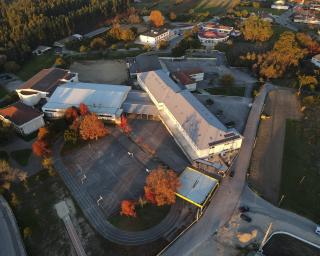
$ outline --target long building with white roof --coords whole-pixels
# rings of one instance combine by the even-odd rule
[[[50,118],[60,118],[64,116],[66,109],[73,106],[78,108],[81,102],[87,105],[90,111],[95,113],[102,119],[113,121],[119,120],[123,111],[122,105],[132,87],[119,85],[99,84],[75,82],[77,83],[67,83],[59,86],[54,92],[42,109],[46,116]]]
[[[202,158],[206,158],[211,155],[240,148],[243,137],[234,129],[228,129],[200,102],[194,97],[192,93],[180,87],[162,70],[157,70],[138,74],[138,82],[142,88],[146,91],[151,99],[159,110],[159,114],[162,121],[174,138],[178,144],[188,157],[191,160]]]

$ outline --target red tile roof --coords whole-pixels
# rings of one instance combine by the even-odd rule
[[[44,114],[41,113],[41,112],[31,107],[26,105],[21,102],[17,102],[5,108],[1,109],[0,110],[0,116],[1,116],[6,119],[19,126],[24,124]]]
[[[32,89],[45,92],[50,92],[54,91],[56,87],[60,84],[60,80],[63,79],[68,79],[69,77],[69,71],[67,70],[62,69],[58,68],[51,68],[49,69],[44,69],[39,72],[23,84],[19,89]]]
[[[173,72],[172,75],[175,79],[176,80],[182,84],[182,85],[186,85],[195,83],[195,80],[190,77],[185,73],[182,71],[175,71],[177,72]]]

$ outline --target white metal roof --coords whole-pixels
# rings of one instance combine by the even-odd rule
[[[99,114],[103,113],[114,114],[120,109],[122,104],[126,98],[128,93],[132,88],[128,86],[116,85],[102,84],[84,83],[78,82],[80,83],[67,83],[60,86],[56,89],[48,101],[43,107],[43,110],[63,110],[68,108],[72,106],[79,106],[80,103],[84,103],[88,106],[90,111]]]
[[[138,74],[138,81],[140,80],[156,100],[159,103],[163,103],[193,142],[199,149],[206,149],[213,143],[230,139],[231,130],[229,130],[218,120],[216,116],[211,113],[192,93],[187,90],[183,90],[162,70],[158,70]],[[238,134],[235,130],[231,132]]]
[[[193,169],[188,166],[179,177],[181,183],[181,187],[177,190],[177,195],[195,204],[200,207],[202,207],[210,193],[218,186],[219,182],[215,179],[211,177]]]

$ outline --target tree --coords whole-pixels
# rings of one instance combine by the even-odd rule
[[[121,208],[120,215],[123,215],[131,217],[136,217],[135,204],[134,202],[127,200],[123,200],[121,203]]]
[[[224,86],[226,87],[230,87],[234,85],[234,77],[230,74],[226,74],[222,75],[219,79],[219,83]]]
[[[37,138],[38,140],[42,140],[46,139],[46,138],[49,133],[49,132],[48,128],[44,127],[40,127],[42,128],[39,128]]]
[[[80,103],[79,107],[79,111],[81,116],[85,116],[85,115],[89,114],[89,109],[87,105],[83,103]]]
[[[145,198],[152,203],[154,203],[159,206],[169,204],[174,204],[176,199],[176,191],[180,186],[180,182],[178,177],[174,171],[170,170],[164,170],[160,168],[154,170],[148,175],[146,180],[146,184],[144,188],[145,194]]]
[[[297,41],[298,41],[301,46],[301,47],[306,48],[308,49],[308,53],[311,54],[316,54],[320,52],[320,46],[318,42],[312,39],[310,35],[303,33],[297,33],[296,36]]]
[[[122,115],[121,117],[121,121],[120,126],[123,131],[128,134],[129,133],[131,132],[131,129],[129,125],[128,126],[128,121],[125,115]]]
[[[82,139],[87,140],[91,140],[96,139],[96,140],[100,137],[106,136],[108,132],[103,123],[101,120],[99,120],[96,114],[92,113],[92,114],[85,115],[81,121],[79,129],[80,129],[80,134]]]
[[[73,129],[71,128],[66,130],[65,129],[64,135],[64,139],[65,143],[70,144],[76,144],[78,140],[78,133],[77,129]]]
[[[14,136],[14,133],[12,128],[10,124],[10,123],[5,122],[0,120],[0,145],[5,144],[11,141]]]
[[[174,21],[177,17],[175,13],[174,12],[170,12],[169,17],[171,21]]]
[[[141,23],[141,19],[140,19],[139,15],[135,14],[131,14],[128,18],[128,22],[131,24],[137,24]]]
[[[310,76],[303,75],[299,76],[299,85],[298,94],[300,94],[302,89],[302,88],[307,87],[312,91],[314,91],[317,85],[318,85],[318,81],[316,77],[314,76]]]
[[[11,183],[16,180],[20,180],[22,182],[26,180],[27,176],[27,174],[17,169],[12,168],[7,161],[3,160],[0,159],[0,193],[4,191],[2,190],[9,190],[11,186]]]
[[[300,48],[295,38],[294,33],[290,32],[283,32],[280,36],[274,45],[273,49],[265,54],[259,55],[257,59],[257,63],[259,67],[259,71],[260,75],[268,79],[281,77],[286,71],[289,67],[297,67],[301,59],[307,54],[307,50]]]
[[[120,39],[124,41],[131,41],[135,39],[135,33],[130,29],[123,29],[125,30],[121,30],[121,34]]]
[[[253,15],[244,21],[244,22],[241,28],[241,30],[243,34],[245,40],[255,41],[259,41],[261,42],[269,40],[273,34],[273,29],[272,31],[271,23],[262,19],[255,15]]]
[[[104,39],[99,37],[96,37],[98,38],[94,38],[91,42],[90,44],[90,48],[91,48],[95,50],[100,50],[105,48],[106,47],[106,43]]]
[[[51,149],[50,151],[48,143],[44,140],[36,140],[32,145],[32,149],[34,154],[39,157],[46,157],[50,155],[51,153]]]
[[[56,58],[55,63],[56,66],[59,67],[63,68],[66,67],[66,63],[64,59],[63,58],[59,56],[59,57]]]
[[[70,107],[66,109],[65,114],[65,118],[68,120],[66,121],[70,121],[72,122],[78,118],[78,112],[76,108],[74,107]]]
[[[164,25],[164,17],[163,17],[161,12],[158,10],[154,10],[150,12],[149,20],[153,23],[155,27],[160,27]]]
[[[160,40],[157,46],[158,49],[166,49],[169,45],[168,41],[164,40]]]
[[[4,64],[4,68],[6,72],[10,72],[15,73],[19,71],[21,67],[14,61],[9,61]]]
[[[83,53],[88,51],[88,49],[85,45],[81,45],[79,49],[80,52]]]

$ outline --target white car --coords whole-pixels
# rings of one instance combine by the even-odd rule
[[[320,226],[317,226],[315,232],[317,235],[320,235]]]

